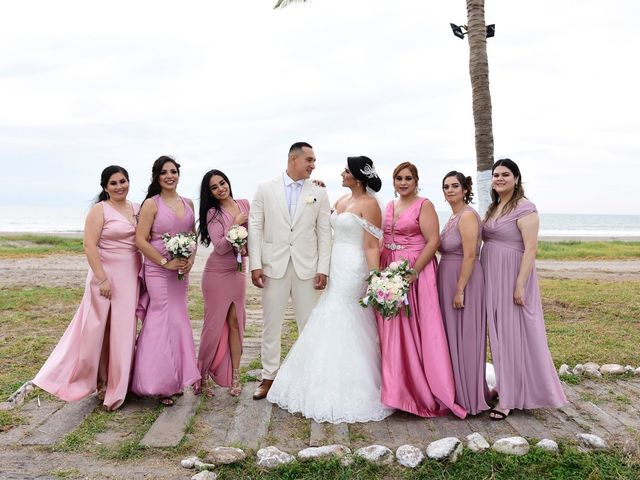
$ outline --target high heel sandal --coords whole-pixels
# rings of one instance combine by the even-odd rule
[[[240,395],[241,394],[240,373],[239,369],[232,369],[232,384],[229,390],[230,395],[236,397]]]

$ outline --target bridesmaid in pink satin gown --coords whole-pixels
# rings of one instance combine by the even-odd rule
[[[172,396],[181,392],[184,388],[197,382],[200,378],[196,362],[194,341],[187,308],[188,274],[195,259],[195,252],[187,259],[171,259],[160,236],[166,233],[173,235],[183,232],[196,232],[192,201],[179,196],[176,190],[180,174],[180,166],[172,157],[162,156],[155,161],[152,170],[152,181],[140,211],[140,218],[136,232],[136,243],[144,255],[144,280],[148,295],[148,305],[140,334],[137,343],[131,389],[133,393],[143,396],[158,396],[162,405],[173,405]],[[186,273],[183,281],[178,279],[178,271]]]
[[[503,420],[515,409],[556,408],[565,405],[567,401],[548,348],[540,294],[535,265],[539,220],[535,205],[525,198],[520,171],[516,163],[509,159],[502,159],[495,162],[492,169],[491,203],[486,214],[483,229],[484,244],[481,253],[481,262],[485,276],[486,306],[491,352],[495,370],[498,405],[490,411],[490,419]]]
[[[404,162],[397,166],[393,175],[394,188],[399,199],[388,204],[384,216],[384,235],[380,266],[384,268],[394,261],[409,260],[409,265],[418,272],[410,277],[411,287],[408,295],[411,314],[407,319],[403,311],[399,316],[388,320],[376,315],[382,355],[382,401],[385,405],[424,417],[444,416],[450,411],[462,419],[466,416],[466,410],[455,402],[455,387],[448,345],[440,309],[436,284],[436,265],[435,252],[439,245],[439,230],[438,219],[433,206],[429,200],[417,196],[418,171],[414,164]]]
[[[200,342],[198,361],[202,384],[196,387],[196,392],[204,391],[210,396],[213,391],[205,386],[209,375],[219,386],[228,387],[231,396],[239,396],[241,392],[240,377],[240,363],[245,324],[246,269],[244,259],[242,271],[237,270],[237,253],[225,237],[232,225],[241,225],[247,228],[249,209],[249,203],[246,199],[234,200],[231,185],[227,176],[221,171],[214,169],[205,174],[201,183],[199,233],[202,244],[206,246],[212,244],[214,248],[207,261],[202,278],[202,289],[204,300],[204,322]],[[245,245],[240,252],[241,256],[246,256],[247,249]]]
[[[98,388],[100,397],[104,396],[104,407],[108,410],[114,410],[121,406],[127,393],[134,350],[136,327],[136,309],[139,293],[138,273],[141,265],[141,256],[135,244],[135,224],[139,206],[128,201],[129,177],[125,169],[118,166],[109,166],[103,170],[100,184],[103,190],[87,216],[84,233],[84,248],[90,268],[86,281],[83,299],[73,319],[58,344],[33,380],[34,384],[65,401],[77,401],[92,394]]]

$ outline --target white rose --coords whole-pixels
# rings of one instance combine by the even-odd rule
[[[248,237],[248,233],[247,231],[243,226],[239,231],[238,233],[238,237],[241,239],[245,239]]]
[[[236,230],[230,230],[228,234],[230,240],[234,241],[238,239],[238,234]]]

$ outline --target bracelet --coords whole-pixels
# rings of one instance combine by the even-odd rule
[[[96,285],[98,285],[98,286],[102,284],[108,280],[108,278],[106,277]]]

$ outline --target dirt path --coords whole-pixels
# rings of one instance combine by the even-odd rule
[[[0,288],[36,286],[82,287],[86,277],[88,266],[84,255],[51,255],[47,256],[22,258],[16,259],[0,259]],[[594,279],[609,281],[640,280],[640,260],[588,261],[572,261],[538,260],[536,264],[540,277],[547,278]],[[191,284],[196,286],[200,283],[203,269],[210,250],[201,248],[198,252],[195,264],[191,274]]]

